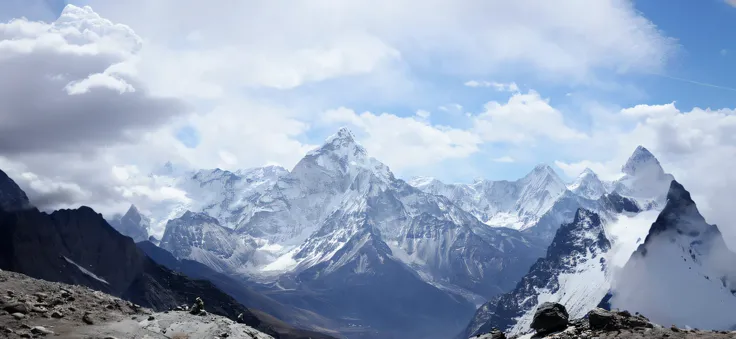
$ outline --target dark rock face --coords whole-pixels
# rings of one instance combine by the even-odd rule
[[[197,295],[207,301],[206,311],[235,319],[241,313],[245,315],[246,324],[281,338],[298,338],[304,334],[286,326],[286,334],[274,331],[271,318],[264,321],[231,297],[221,291],[209,281],[195,280],[157,264],[142,252],[131,239],[118,233],[98,214],[87,206],[76,210],[60,210],[48,215],[35,209],[13,212],[0,212],[0,269],[18,272],[43,280],[86,286],[133,302],[160,311],[168,310],[182,304],[191,304]]]
[[[13,180],[8,177],[6,173],[0,170],[0,210],[9,211],[23,210],[31,207],[29,200],[25,193]]]
[[[627,328],[636,328],[645,327],[652,328],[653,326],[646,317],[639,315],[632,316],[628,311],[609,311],[597,308],[590,311],[587,315],[589,327],[594,330],[615,330]]]
[[[558,229],[554,239],[547,250],[547,255],[536,262],[518,284],[515,289],[491,300],[479,308],[465,331],[461,336],[465,338],[482,333],[486,333],[495,327],[505,331],[510,329],[516,322],[517,318],[532,310],[538,303],[537,295],[539,290],[544,289],[554,292],[559,291],[559,283],[557,279],[560,273],[572,272],[578,264],[590,259],[585,255],[590,251],[593,260],[600,260],[601,255],[610,249],[611,244],[606,237],[600,218],[597,214],[581,208],[577,210],[573,222],[563,225]]]
[[[558,303],[546,302],[539,306],[534,316],[531,326],[537,333],[548,333],[561,330],[567,327],[569,316],[564,306]]]

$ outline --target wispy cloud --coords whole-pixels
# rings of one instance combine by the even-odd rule
[[[671,76],[659,73],[654,73],[650,72],[649,74],[654,75],[673,80],[689,83],[696,85],[714,88],[736,92],[736,88],[724,86],[708,83],[687,79],[678,77]],[[729,0],[727,1],[736,3],[736,0]]]
[[[727,4],[731,5],[732,6],[736,7],[736,0],[725,0]]]
[[[509,156],[504,156],[502,157],[501,157],[493,159],[494,162],[503,163],[512,163],[516,160]]]
[[[498,91],[511,92],[518,92],[519,88],[515,82],[507,83],[503,83],[484,81],[470,80],[463,85],[470,87],[487,87],[492,88]]]

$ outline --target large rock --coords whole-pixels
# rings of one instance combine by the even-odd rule
[[[632,315],[627,311],[609,311],[599,308],[597,308],[590,311],[587,316],[590,328],[594,330],[612,330],[623,329],[646,328],[652,328],[653,326],[645,316],[641,315]]]
[[[538,333],[548,333],[565,329],[567,326],[569,318],[568,312],[564,306],[558,303],[546,302],[540,305],[535,313],[530,327]]]

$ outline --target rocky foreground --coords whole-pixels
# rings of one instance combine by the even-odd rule
[[[206,300],[204,300],[204,311],[193,312],[187,307],[181,307],[175,310],[156,313],[132,303],[86,287],[37,280],[21,274],[7,271],[0,271],[0,338],[40,338],[44,337],[65,338],[113,339],[118,338],[169,338],[186,339],[209,338],[246,338],[267,339],[272,337],[236,321],[206,312]]]
[[[667,327],[651,323],[646,317],[640,314],[632,314],[627,311],[609,311],[599,308],[590,311],[584,318],[572,320],[568,319],[568,313],[563,305],[556,303],[543,303],[536,312],[531,327],[532,333],[524,335],[509,337],[509,339],[546,338],[553,339],[591,339],[622,338],[626,339],[647,338],[660,338],[664,339],[685,338],[736,338],[736,331],[712,331],[693,329],[681,329],[675,326]],[[489,333],[473,337],[475,339],[506,339],[505,334],[497,330],[493,330]]]

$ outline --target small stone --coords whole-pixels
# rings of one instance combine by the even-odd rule
[[[46,300],[44,299],[48,298],[48,294],[40,292],[36,292],[38,293],[34,293],[34,296],[36,296],[38,300]]]
[[[31,329],[31,333],[35,334],[46,335],[50,334],[54,334],[54,332],[45,328],[45,327],[40,326],[36,326],[32,328]]]
[[[21,333],[20,336],[20,337],[25,338],[30,338],[32,337],[30,333],[24,332],[25,333]]]
[[[51,313],[51,317],[54,318],[58,319],[63,318],[64,314],[59,311],[54,311]]]
[[[94,322],[91,317],[91,314],[88,312],[87,312],[83,315],[82,320],[83,322],[89,325],[93,325],[94,323]]]
[[[75,312],[76,310],[75,308],[70,306],[71,307],[66,308],[71,312]]]
[[[152,321],[156,319],[155,318],[154,316],[149,316],[148,319],[148,321]]]
[[[20,313],[12,313],[12,315],[15,319],[20,320],[25,318],[26,316],[24,314]]]
[[[22,303],[15,303],[17,304],[12,304],[4,307],[4,310],[11,314],[14,313],[18,313],[25,314],[29,312],[29,308],[26,304]]]

